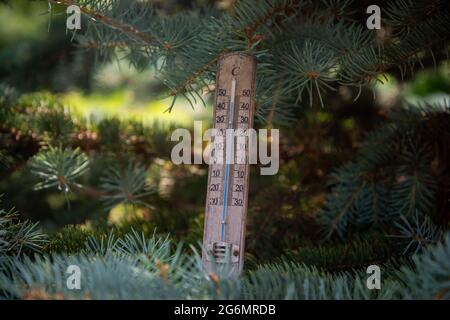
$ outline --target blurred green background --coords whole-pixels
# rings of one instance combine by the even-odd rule
[[[49,17],[47,1],[16,0],[0,4],[0,80],[2,91],[18,97],[18,104],[25,106],[40,106],[61,105],[84,129],[77,138],[80,147],[90,144],[91,156],[102,153],[102,146],[93,147],[97,136],[110,137],[109,146],[121,145],[124,150],[130,150],[140,156],[147,169],[147,179],[157,192],[144,200],[152,206],[129,210],[122,205],[106,210],[94,193],[70,194],[71,208],[67,206],[65,197],[57,190],[33,191],[33,177],[26,166],[0,173],[0,194],[4,194],[2,201],[5,207],[15,207],[24,217],[40,221],[47,231],[57,231],[68,225],[78,225],[87,230],[115,227],[126,230],[132,227],[152,234],[154,228],[186,242],[194,243],[201,240],[206,189],[207,169],[206,165],[176,166],[170,162],[170,134],[173,129],[182,127],[192,130],[193,120],[203,120],[205,128],[209,127],[212,114],[211,97],[206,98],[206,108],[201,102],[192,109],[186,101],[178,100],[172,113],[164,112],[171,104],[171,98],[164,98],[165,89],[150,67],[141,73],[129,66],[125,59],[104,63],[95,63],[92,52],[80,50],[65,29],[65,13]],[[272,258],[287,250],[296,250],[304,241],[318,238],[318,228],[313,219],[324,200],[327,190],[327,176],[331,171],[352,158],[366,132],[377,126],[385,117],[386,111],[403,101],[439,101],[450,97],[450,77],[449,66],[443,64],[436,67],[427,66],[409,83],[401,85],[395,75],[386,75],[387,81],[371,90],[365,90],[358,101],[353,102],[348,88],[344,87],[324,98],[327,108],[301,106],[296,110],[297,121],[292,127],[281,127],[280,172],[274,176],[260,176],[258,167],[254,166],[250,183],[247,244],[249,255],[261,260]],[[215,5],[226,9],[228,1],[187,1],[160,1],[159,6],[168,12],[187,10],[193,5]],[[112,155],[94,157],[84,183],[95,187],[105,165],[115,161]],[[25,163],[28,157],[21,147],[28,143],[17,140],[17,157],[22,151]],[[9,136],[1,132],[0,140],[9,141]]]

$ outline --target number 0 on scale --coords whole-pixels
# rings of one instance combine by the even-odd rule
[[[215,131],[212,141],[214,150],[209,169],[202,258],[205,269],[212,272],[219,264],[229,264],[232,273],[240,273],[243,266],[246,218],[249,176],[248,145],[250,140],[244,133],[253,126],[255,98],[255,83],[256,59],[251,55],[243,53],[233,53],[222,56],[218,63],[216,81],[216,92],[213,118]],[[239,139],[235,133],[241,134]]]

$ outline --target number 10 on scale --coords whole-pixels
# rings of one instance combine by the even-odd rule
[[[205,215],[205,223],[202,256],[203,265],[208,272],[226,263],[232,273],[239,273],[243,266],[246,218],[249,177],[249,138],[245,132],[253,126],[255,95],[255,82],[256,60],[252,55],[241,53],[233,53],[222,56],[218,63],[216,81],[216,90],[214,114],[214,125],[215,133],[212,139],[213,147],[212,160],[209,167],[208,185]]]

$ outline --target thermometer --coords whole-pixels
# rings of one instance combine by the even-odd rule
[[[256,60],[254,56],[243,53],[232,53],[222,56],[218,61],[216,77],[216,90],[213,121],[215,130],[212,139],[212,150],[209,168],[207,196],[205,212],[205,222],[202,255],[202,261],[206,271],[212,271],[222,264],[227,264],[230,268],[231,273],[241,273],[243,266],[246,217],[248,195],[249,173],[249,139],[248,130],[252,128],[253,124],[255,102]]]

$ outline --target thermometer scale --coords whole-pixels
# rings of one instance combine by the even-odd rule
[[[240,273],[243,267],[246,217],[249,177],[249,139],[246,133],[253,125],[255,98],[255,82],[256,60],[254,56],[243,53],[231,53],[221,57],[218,62],[216,77],[216,90],[214,110],[214,125],[215,133],[212,138],[213,150],[209,167],[208,186],[205,214],[205,222],[202,257],[203,264],[206,270],[213,271],[219,264],[229,264],[231,273]]]

